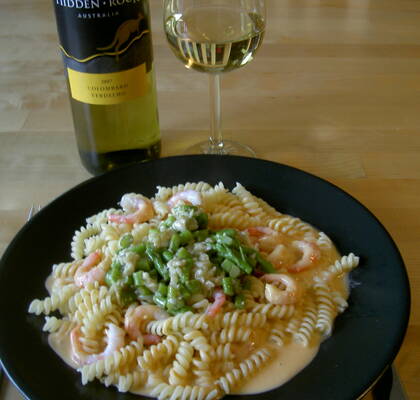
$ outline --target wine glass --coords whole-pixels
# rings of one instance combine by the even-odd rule
[[[208,73],[209,77],[211,124],[211,132],[208,140],[197,144],[188,149],[187,153],[222,154],[229,154],[255,156],[255,152],[247,146],[233,141],[223,139],[221,125],[221,103],[220,74],[242,67],[252,61],[256,52],[262,43],[265,29],[265,0],[164,0],[164,27],[167,39],[171,49],[187,68]]]

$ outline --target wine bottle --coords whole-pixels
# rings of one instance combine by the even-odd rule
[[[83,165],[91,173],[97,175],[123,165],[158,158],[160,154],[160,137],[150,24],[149,0],[53,0],[60,44],[65,70],[79,154]]]

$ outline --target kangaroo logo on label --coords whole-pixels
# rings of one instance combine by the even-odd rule
[[[117,57],[120,53],[120,49],[130,38],[134,33],[140,34],[139,26],[141,21],[144,17],[140,12],[137,18],[128,20],[122,23],[118,28],[115,34],[113,41],[108,45],[104,47],[98,47],[97,50],[104,51],[108,50],[112,50],[116,53]]]
[[[101,56],[115,56],[117,60],[121,54],[128,50],[133,43],[141,38],[146,34],[149,33],[149,30],[140,31],[140,22],[145,18],[140,12],[137,18],[130,19],[123,22],[117,29],[111,43],[103,47],[97,47],[97,50],[101,51],[101,53],[92,55],[82,59],[75,57],[67,52],[61,44],[60,48],[66,56],[78,62],[84,63]]]

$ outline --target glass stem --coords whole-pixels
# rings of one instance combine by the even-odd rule
[[[223,142],[221,124],[221,97],[220,78],[220,74],[209,73],[209,78],[210,105],[210,115],[211,119],[210,124],[210,139],[211,145],[219,148],[223,150]]]

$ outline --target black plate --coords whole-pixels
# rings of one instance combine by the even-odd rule
[[[267,161],[237,157],[203,156],[184,156],[160,159],[154,162],[136,165],[88,180],[59,197],[34,216],[19,232],[6,251],[0,263],[0,309],[2,318],[0,342],[0,354],[2,362],[10,378],[29,399],[36,400],[76,399],[127,400],[140,398],[129,394],[119,394],[114,388],[106,388],[97,382],[82,387],[79,374],[64,364],[47,345],[46,334],[41,333],[43,318],[27,314],[28,305],[32,299],[46,296],[44,282],[53,263],[70,260],[70,244],[74,231],[84,224],[84,219],[102,209],[116,206],[123,193],[134,191],[150,196],[154,194],[156,185],[169,186],[187,181],[194,182],[202,180],[214,184],[222,180],[230,189],[238,181],[255,194],[263,198],[282,212],[297,216],[319,228],[330,236],[342,254],[353,252],[361,257],[361,264],[351,275],[352,288],[348,310],[337,318],[333,335],[323,343],[314,361],[291,381],[278,389],[256,396],[242,396],[233,398],[313,400],[354,400],[365,392],[397,354],[407,327],[410,305],[409,283],[403,261],[393,240],[377,219],[359,202],[335,186],[321,179],[297,169]]]

